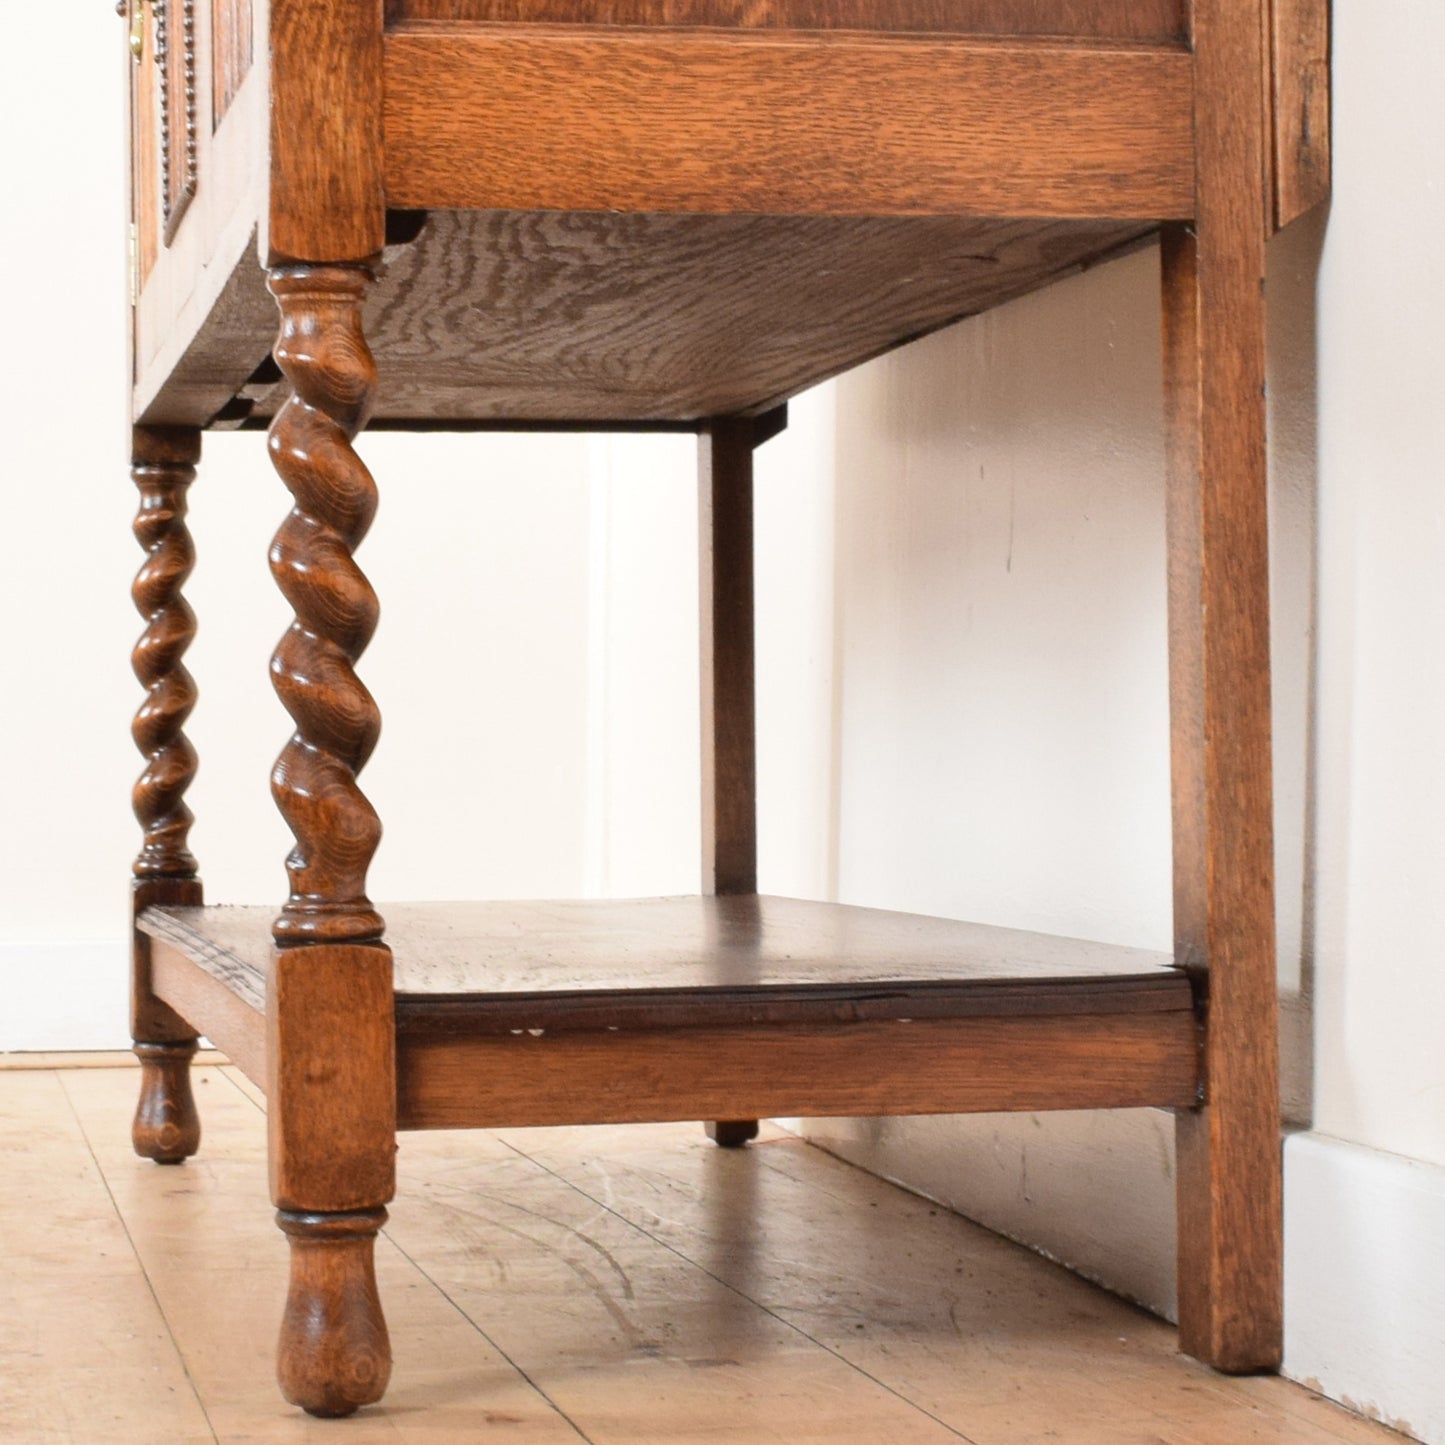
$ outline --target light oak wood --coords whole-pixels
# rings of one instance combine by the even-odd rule
[[[559,27],[422,26],[388,32],[385,47],[386,197],[393,207],[782,214],[1022,216],[1161,220],[1189,216],[1193,205],[1192,77],[1191,59],[1184,49],[980,40],[706,31],[696,34]]]
[[[1194,229],[1168,231],[1163,251],[1164,343],[1168,453],[1169,614],[1176,957],[1208,993],[1205,1049],[1206,1107],[1181,1114],[1178,1122],[1179,1307],[1182,1348],[1224,1370],[1276,1369],[1282,1349],[1282,1217],[1273,873],[1264,306],[1266,196],[1259,183],[1267,158],[1266,100],[1239,79],[1264,74],[1265,0],[1196,0],[1198,196]]]
[[[1279,1379],[1222,1379],[1177,1354],[1173,1329],[994,1235],[769,1128],[753,1153],[721,1154],[685,1126],[409,1135],[403,1152],[409,1186],[378,1244],[378,1275],[389,1300],[398,1376],[386,1402],[342,1427],[359,1443],[505,1438],[533,1445],[590,1439],[605,1445],[786,1442],[971,1441],[994,1445],[1058,1438],[1085,1445],[1343,1445],[1386,1445],[1401,1438]],[[27,1363],[6,1376],[0,1399],[13,1431],[36,1444],[314,1440],[316,1426],[278,1410],[266,1366],[286,1254],[265,1212],[264,1118],[216,1069],[195,1071],[208,1122],[207,1167],[157,1171],[130,1156],[125,1130],[131,1089],[116,1089],[109,1069],[0,1077],[0,1140],[13,1141],[0,1181],[0,1233],[7,1243],[0,1350]]]
[[[573,215],[533,212],[436,212],[427,216],[410,242],[395,247],[364,308],[364,326],[381,378],[372,425],[457,425],[478,421],[606,423],[670,420],[695,426],[710,416],[762,410],[857,361],[1140,243],[1150,228],[1137,222],[1007,221],[955,218]],[[203,423],[239,396],[236,424],[263,425],[285,399],[285,387],[264,362],[275,335],[275,310],[258,269],[237,270],[200,332],[147,406],[147,417]],[[453,318],[441,331],[423,319],[433,307]],[[472,287],[488,294],[485,311],[472,306]]]
[[[1198,1099],[1197,1033],[1191,1012],[1176,1011],[1106,1016],[1097,1014],[931,1019],[834,1025],[670,1029],[446,1036],[403,1030],[398,1042],[398,1125],[403,1129],[470,1128],[705,1119],[744,1120],[771,1117],[1024,1111],[1059,1109],[1190,1106]]]
[[[382,54],[383,0],[270,0],[262,11],[269,16],[269,200],[263,214],[262,254],[268,267],[295,262],[364,262],[379,255],[384,245],[385,211],[382,172]]]
[[[1011,0],[1005,5],[996,0],[760,0],[426,0],[424,0],[386,0],[389,26],[418,20],[586,23],[615,25],[728,26],[793,29],[840,29],[1052,36],[1070,35],[1150,41],[1179,41],[1187,34],[1183,0]]]
[[[1325,201],[1330,190],[1331,126],[1329,78],[1330,29],[1328,0],[1272,0],[1273,168],[1273,225],[1278,230]]]
[[[134,1137],[143,1154],[172,1162],[197,1142],[185,1068],[198,1031],[213,1034],[270,1093],[272,1186],[294,1263],[279,1362],[284,1392],[314,1414],[344,1414],[380,1397],[390,1359],[371,1258],[392,1186],[396,1126],[707,1116],[718,1143],[741,1143],[757,1114],[1156,1105],[1180,1109],[1181,1341],[1223,1370],[1272,1368],[1279,1355],[1279,1194],[1271,932],[1262,298],[1264,236],[1322,196],[1327,165],[1323,0],[885,0],[820,7],[815,0],[604,0],[584,12],[566,0],[181,0],[136,10],[143,64],[132,71],[137,272],[133,405],[141,440],[186,437],[186,456],[151,455],[142,469],[145,607],[141,886],[134,1015],[146,1082]],[[1163,225],[1170,428],[1171,672],[1178,969],[1068,943],[1060,967],[1024,937],[755,897],[749,505],[751,452],[792,392],[906,339],[1141,242]],[[380,722],[354,667],[376,624],[376,600],[353,560],[377,492],[352,443],[378,396],[391,426],[643,425],[705,432],[705,879],[710,898],[473,914],[461,948],[449,913],[424,915],[394,964],[365,884],[381,825],[356,783]],[[290,896],[262,953],[223,937],[249,921],[201,910],[181,796],[194,763],[180,729],[192,695],[179,658],[190,628],[180,589],[189,556],[179,509],[196,428],[271,423],[271,451],[297,503],[272,546],[273,569],[296,614],[271,670],[296,727],[273,778],[294,837]],[[255,243],[283,316],[272,362],[247,251]]]

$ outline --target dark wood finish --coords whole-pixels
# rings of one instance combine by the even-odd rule
[[[374,424],[518,423],[676,423],[694,428],[710,416],[758,412],[859,361],[1143,242],[1153,228],[1134,222],[1058,222],[931,218],[580,215],[440,212],[431,214],[415,243],[394,251],[364,310],[365,330],[382,378]],[[258,273],[247,271],[232,281],[147,415],[209,421],[231,397],[244,390],[253,424],[273,414],[286,395],[283,385],[247,383],[271,345],[275,312]]]
[[[759,1122],[754,1120],[707,1121],[705,1128],[708,1137],[720,1147],[730,1149],[743,1147],[757,1138],[759,1131]]]
[[[745,418],[719,418],[706,425],[699,438],[699,527],[702,826],[702,892],[710,894],[754,894],[757,890],[757,858],[753,554],[753,422]]]
[[[254,57],[254,20],[251,0],[212,0],[211,38],[212,44],[212,129],[218,127],[251,69]]]
[[[1275,229],[1281,228],[1324,201],[1329,193],[1331,157],[1331,127],[1329,77],[1329,0],[1272,0],[1273,40],[1273,193]]]
[[[190,1083],[190,1063],[198,1049],[195,1038],[183,1042],[135,1044],[134,1051],[141,1063],[141,1093],[132,1126],[132,1143],[137,1155],[164,1164],[179,1163],[197,1152],[202,1130]]]
[[[1001,35],[1071,36],[1146,41],[1181,40],[1186,31],[1183,0],[975,0],[584,0],[387,0],[387,21],[391,26],[412,21],[456,21],[578,23],[635,26],[726,26],[789,29],[844,29]]]
[[[401,1129],[524,1126],[786,1116],[906,1114],[1190,1105],[1198,1096],[1197,1034],[1190,1013],[1170,1012],[895,1020],[815,1025],[467,1035],[443,1040],[401,1036],[398,1059],[398,1122]]]
[[[1188,217],[1194,203],[1190,57],[1182,49],[1065,43],[787,33],[630,31],[551,27],[424,26],[389,32],[385,50],[386,197],[396,207],[787,214],[1020,216],[1157,220]]]
[[[290,1241],[290,1280],[277,1356],[278,1376],[284,1397],[316,1417],[345,1417],[383,1397],[391,1372],[391,1348],[377,1289],[374,1267],[374,1240],[387,1217],[384,1209],[329,1214],[278,1210],[277,1223]]]
[[[146,626],[132,653],[133,669],[147,693],[131,730],[146,763],[133,791],[133,808],[142,830],[142,846],[133,864],[132,921],[151,905],[201,905],[204,895],[187,837],[194,818],[183,797],[196,772],[197,757],[183,729],[196,701],[196,685],[181,660],[195,633],[195,619],[181,591],[194,565],[194,548],[186,523],[186,499],[201,449],[200,432],[194,429],[134,428],[132,436],[132,475],[141,496],[133,531],[146,555],[131,594]],[[131,947],[131,1033],[143,1065],[141,1093],[131,1135],[137,1154],[170,1163],[196,1152],[200,1127],[189,1083],[189,1061],[196,1049],[197,1029],[155,993],[149,937],[133,925]]]
[[[848,905],[766,896],[690,896],[647,899],[388,904],[388,939],[394,949],[399,1015],[443,1021],[450,1003],[499,1032],[522,1028],[608,1028],[620,1023],[618,1010],[633,1008],[626,1026],[807,1021],[806,1008],[823,1001],[837,1020],[934,1014],[1086,1011],[1093,1001],[1105,1012],[1191,1009],[1189,984],[1167,955],[1139,949]],[[269,911],[264,906],[152,909],[139,920],[142,930],[190,955],[260,1006],[270,959]]]
[[[1168,533],[1176,955],[1207,989],[1206,1107],[1181,1114],[1178,1126],[1179,1306],[1182,1349],[1226,1371],[1274,1369],[1281,1352],[1281,1200],[1271,791],[1264,312],[1266,115],[1254,78],[1265,75],[1265,0],[1196,0],[1198,195],[1195,229],[1169,231],[1164,244],[1165,376],[1169,444]]]
[[[269,0],[270,183],[263,253],[270,267],[292,262],[364,262],[381,254],[385,238],[385,205],[382,178],[382,0]]]
[[[132,474],[141,498],[133,532],[147,556],[131,588],[133,600],[146,626],[132,653],[132,666],[147,695],[132,724],[132,737],[147,763],[131,794],[134,812],[143,830],[143,846],[132,867],[136,877],[193,877],[197,863],[187,844],[193,817],[183,798],[196,772],[197,758],[183,728],[196,702],[195,683],[181,660],[195,635],[195,618],[181,591],[194,566],[194,548],[186,523],[186,497],[200,454],[200,432],[194,429],[136,428],[133,433]]]
[[[717,895],[754,894],[757,890],[757,859],[753,545],[753,455],[759,429],[750,418],[718,418],[704,428],[699,437],[699,497],[700,659],[702,892]],[[757,1120],[708,1121],[707,1135],[722,1147],[738,1148],[757,1136]]]
[[[297,842],[287,862],[292,892],[273,928],[279,943],[379,939],[384,924],[366,896],[366,871],[380,839],[380,821],[356,781],[380,734],[380,712],[353,668],[377,626],[376,596],[351,555],[368,530],[377,506],[376,485],[350,443],[366,421],[377,377],[361,326],[361,302],[371,275],[359,267],[296,267],[272,270],[269,285],[282,313],[274,356],[292,391],[269,431],[270,456],[296,503],[271,544],[271,572],[297,616],[272,656],[272,683],[297,728],[272,771],[272,793]]]

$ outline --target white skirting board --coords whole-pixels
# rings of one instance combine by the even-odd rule
[[[1285,1375],[1431,1445],[1445,1445],[1445,1169],[1305,1131],[1285,1138]],[[1142,1110],[1092,1114],[992,1115],[907,1119],[782,1121],[825,1149],[977,1220],[1169,1318],[1174,1312],[1173,1120],[1163,1112]]]
[[[0,975],[6,982],[5,1006],[0,1011],[0,1052],[129,1049],[129,957],[127,940],[116,939],[63,942],[0,942]]]
[[[1432,1445],[1445,1445],[1445,1168],[1355,1145],[1316,1132],[1289,1136],[1285,1146],[1285,1374],[1358,1411]]]

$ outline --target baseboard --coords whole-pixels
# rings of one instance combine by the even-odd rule
[[[1445,1442],[1445,1169],[1303,1131],[1285,1138],[1285,1366],[1286,1375],[1358,1412],[1432,1445]],[[1168,1115],[1148,1110],[1108,1113],[782,1122],[830,1152],[939,1202],[1170,1319],[1174,1311],[1173,1124]]]
[[[0,1051],[106,1050],[129,1047],[128,1020],[129,963],[127,942],[122,939],[63,942],[0,942],[0,974],[6,981],[5,1009],[0,1010]]]
[[[1285,1144],[1285,1374],[1357,1411],[1432,1445],[1445,1445],[1445,1169],[1311,1132],[1290,1136]]]

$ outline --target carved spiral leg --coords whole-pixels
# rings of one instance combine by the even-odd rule
[[[278,1375],[285,1397],[311,1414],[326,1417],[344,1416],[383,1397],[391,1371],[390,1344],[376,1285],[373,1250],[375,1235],[387,1219],[385,1209],[318,1214],[279,1210],[276,1221],[290,1239],[290,1283],[278,1349]]]
[[[395,1113],[393,978],[390,952],[379,943],[384,923],[366,895],[366,871],[380,839],[380,821],[356,781],[380,733],[379,710],[354,670],[378,622],[377,598],[351,555],[370,527],[377,503],[376,485],[351,445],[370,409],[377,374],[361,328],[361,303],[372,276],[363,267],[331,265],[276,268],[268,280],[282,317],[274,358],[293,389],[270,429],[270,454],[295,503],[271,546],[272,573],[296,615],[272,657],[273,684],[296,726],[272,773],[273,795],[296,840],[287,864],[291,895],[273,926],[277,952],[268,989],[271,1193],[291,1251],[291,1285],[278,1348],[278,1373],[285,1397],[314,1415],[340,1416],[381,1398],[390,1374],[389,1344],[374,1277],[373,1242],[394,1187]]]
[[[134,720],[132,734],[147,763],[133,790],[133,808],[143,830],[143,845],[132,870],[137,877],[194,878],[197,864],[187,845],[193,816],[183,797],[197,771],[197,757],[183,730],[197,699],[194,682],[181,660],[196,633],[195,618],[181,591],[194,566],[194,548],[186,523],[186,493],[195,475],[196,443],[184,444],[197,433],[180,431],[170,447],[167,432],[138,430],[133,475],[142,499],[133,531],[147,555],[133,585],[132,597],[147,626],[132,652],[133,671],[146,690],[146,697]]]
[[[133,668],[147,693],[131,729],[146,766],[133,789],[133,807],[143,832],[142,847],[134,863],[133,907],[137,915],[151,904],[199,904],[203,895],[187,840],[193,817],[183,798],[197,770],[196,755],[183,729],[196,701],[196,686],[181,660],[196,631],[194,616],[181,592],[194,564],[194,549],[186,523],[186,502],[201,444],[196,429],[137,427],[133,438],[133,475],[141,496],[133,532],[147,555],[133,586],[132,596],[146,626],[133,651]],[[132,1032],[142,1069],[140,1098],[131,1133],[136,1153],[162,1163],[178,1163],[199,1147],[200,1125],[190,1085],[189,1066],[197,1046],[195,1031],[151,992],[149,940],[138,931],[134,934]]]
[[[376,370],[361,329],[360,308],[371,274],[353,266],[298,266],[273,270],[268,283],[282,314],[274,358],[294,390],[271,426],[269,444],[274,464],[296,502],[270,549],[273,575],[296,615],[272,657],[272,682],[297,727],[272,772],[273,795],[297,842],[287,862],[292,892],[273,928],[277,944],[364,941],[381,937],[383,922],[366,895],[366,871],[380,839],[380,821],[355,779],[374,748],[380,729],[379,709],[353,669],[377,626],[378,600],[351,555],[370,527],[377,503],[376,485],[350,443],[367,418],[375,387]]]

